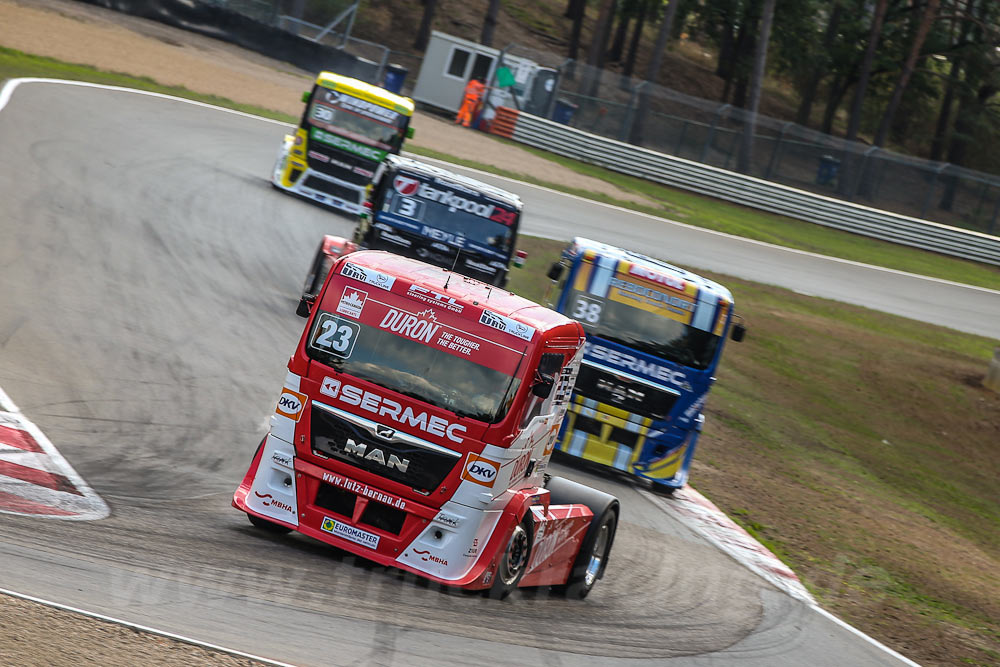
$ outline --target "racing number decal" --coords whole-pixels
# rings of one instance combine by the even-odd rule
[[[351,355],[360,327],[356,324],[334,316],[328,313],[322,313],[309,346],[338,357],[347,358]]]
[[[333,351],[340,352],[344,352],[349,346],[353,337],[353,329],[346,325],[338,325],[332,321],[326,321],[321,325],[325,332],[320,335],[316,340],[316,346],[325,347]]]
[[[417,203],[414,199],[407,197],[400,197],[398,209],[400,214],[409,217],[413,217],[417,209]]]
[[[600,319],[602,307],[601,302],[587,298],[581,295],[578,295],[572,311],[571,317],[579,321],[592,324],[596,324]]]
[[[398,215],[416,220],[422,220],[423,216],[423,203],[417,199],[400,195],[394,197],[392,204],[392,211]]]

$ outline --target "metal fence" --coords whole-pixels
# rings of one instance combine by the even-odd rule
[[[821,133],[790,122],[757,115],[748,174],[762,179],[885,210],[991,234],[1000,234],[1000,177],[942,163],[937,163]],[[556,100],[547,116],[551,119],[567,119],[570,126],[595,134],[724,169],[737,169],[741,136],[751,121],[746,110],[689,95],[649,82],[596,69],[551,53],[512,44],[505,51],[559,71]]]
[[[604,137],[512,109],[500,108],[491,128],[493,132],[520,142],[660,183],[849,232],[971,260],[1000,266],[1000,237],[883,211],[680,158]]]
[[[220,6],[312,41],[342,50],[354,56],[361,61],[361,65],[353,74],[364,72],[364,78],[380,84],[383,80],[388,65],[398,65],[406,68],[411,74],[407,76],[402,92],[406,95],[412,88],[421,61],[417,54],[393,50],[382,44],[358,38],[350,34],[354,17],[348,13],[357,3],[353,0],[202,0],[210,4]]]

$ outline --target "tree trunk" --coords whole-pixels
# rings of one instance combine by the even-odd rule
[[[648,12],[650,11],[648,4],[643,4],[634,27],[623,71],[624,76],[631,77],[633,73],[638,50],[641,41],[642,33]]]
[[[424,10],[414,43],[413,48],[419,51],[424,51],[428,44],[432,26],[437,0],[423,0]]]
[[[480,39],[480,43],[486,46],[492,46],[495,28],[497,23],[497,17],[500,6],[500,0],[489,0],[489,2],[483,25]]]
[[[930,160],[937,162],[941,159],[945,148],[947,133],[950,122],[952,109],[960,72],[964,63],[963,54],[959,52],[953,56],[947,81],[936,124],[935,131],[930,150]],[[972,16],[974,0],[969,0],[966,9],[966,20],[963,20],[956,44],[961,44],[965,42],[972,26]]]
[[[585,0],[569,0],[569,4],[567,8],[567,12],[571,12],[572,25],[567,57],[574,60],[578,59],[581,34],[583,22],[585,15],[586,4]]]
[[[596,23],[587,55],[587,64],[593,66],[598,66],[601,61],[606,48],[608,38],[610,33],[611,23],[616,3],[616,0],[603,0]]]
[[[652,53],[646,69],[644,79],[650,83],[639,92],[637,106],[630,131],[629,142],[638,145],[642,144],[645,121],[648,114],[649,95],[648,90],[648,85],[655,85],[662,63],[667,44],[671,33],[679,2],[678,0],[670,0],[660,24]]]
[[[884,146],[887,137],[894,117],[897,111],[918,59],[922,48],[931,27],[937,16],[940,0],[927,0],[927,3],[921,15],[909,52],[895,83],[892,95],[886,108],[873,141],[875,146]]]
[[[729,55],[731,61],[726,67],[725,84],[721,100],[725,103],[738,98],[739,102],[733,102],[735,106],[743,106],[745,99],[748,82],[749,72],[745,65],[747,55],[754,51],[754,35],[758,21],[756,14],[759,3],[755,1],[748,1],[744,6],[744,10],[739,23],[739,32]],[[731,97],[735,85],[736,91]]]
[[[796,113],[795,122],[804,126],[808,126],[812,112],[812,108],[820,82],[826,75],[829,59],[829,53],[836,37],[843,11],[843,5],[837,1],[833,6],[821,46],[819,58],[804,89],[801,93],[801,101]]]
[[[990,98],[1000,90],[997,86],[988,83],[981,86],[975,96],[968,96],[963,99],[957,115],[947,158],[948,163],[958,166],[963,166],[966,160],[968,147],[971,143],[980,114],[984,112]],[[939,207],[944,210],[948,211],[952,209],[958,186],[958,177],[951,176],[945,180],[945,187]]]
[[[888,0],[877,0],[872,21],[868,42],[861,66],[853,97],[846,137],[847,144],[856,140],[860,127],[863,105],[874,59],[881,33],[888,2]],[[861,175],[855,173],[860,165],[854,154],[847,150],[841,162],[838,178],[838,192],[849,200],[854,198],[856,184],[860,183]]]
[[[860,128],[863,103],[875,54],[881,34],[883,22],[889,0],[877,0],[865,53],[862,62],[854,94],[846,137],[847,141],[854,141]]]
[[[602,3],[587,54],[587,67],[582,78],[581,85],[579,89],[582,94],[593,97],[597,94],[600,84],[600,69],[605,54],[615,7],[617,0],[602,0]]]
[[[738,171],[746,174],[750,173],[752,157],[754,135],[756,124],[756,118],[760,102],[763,81],[766,69],[767,50],[771,31],[776,0],[765,0],[760,25],[760,29],[756,39],[753,69],[750,84],[750,96],[747,108],[749,117],[744,123],[738,165]]]
[[[823,134],[832,134],[832,125],[837,111],[851,83],[845,75],[838,74],[831,83],[828,93],[827,101],[820,129]]]
[[[610,48],[606,57],[607,62],[618,62],[621,60],[624,48],[624,44],[630,22],[632,17],[628,14],[622,13]]]

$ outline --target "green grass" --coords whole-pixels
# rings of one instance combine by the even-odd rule
[[[87,65],[73,64],[45,57],[27,54],[20,51],[0,46],[0,81],[13,78],[31,77],[65,79],[125,87],[172,95],[245,112],[251,114],[292,123],[298,122],[296,118],[283,113],[251,105],[239,103],[220,96],[198,93],[181,86],[168,86],[160,84],[148,77],[139,77],[122,73],[104,71]]]
[[[737,309],[750,323],[746,341],[728,344],[708,406],[706,430],[700,442],[691,482],[800,575],[805,585],[825,605],[876,637],[896,636],[893,624],[908,626],[907,637],[919,636],[928,622],[942,628],[957,645],[954,655],[985,665],[1000,647],[998,603],[1000,592],[1000,512],[995,482],[1000,476],[1000,452],[994,445],[1000,425],[1000,397],[979,385],[996,341],[869,310],[719,275],[709,275],[733,290]],[[536,300],[544,300],[549,282],[543,274],[565,244],[523,235],[518,246],[529,253],[525,268],[512,270],[511,289]],[[903,652],[919,659],[922,653],[908,645]],[[978,566],[965,561],[968,553],[982,559]]]

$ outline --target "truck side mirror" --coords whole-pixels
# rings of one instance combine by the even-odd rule
[[[543,377],[535,382],[531,387],[531,391],[534,396],[541,398],[548,398],[552,391],[554,384],[554,379],[550,377]]]
[[[407,127],[405,138],[410,139],[414,137],[415,131],[413,127]]]
[[[310,298],[302,297],[296,309],[296,314],[301,317],[308,318],[315,303],[315,297]]]
[[[746,326],[741,323],[735,323],[732,328],[730,335],[731,339],[736,342],[740,342],[744,340],[746,333]]]
[[[301,97],[301,101],[304,103],[307,103],[309,99],[311,92],[309,91],[304,91]]]
[[[557,262],[553,263],[546,275],[550,280],[554,282],[558,281],[561,277],[564,271],[564,267],[561,262]]]

